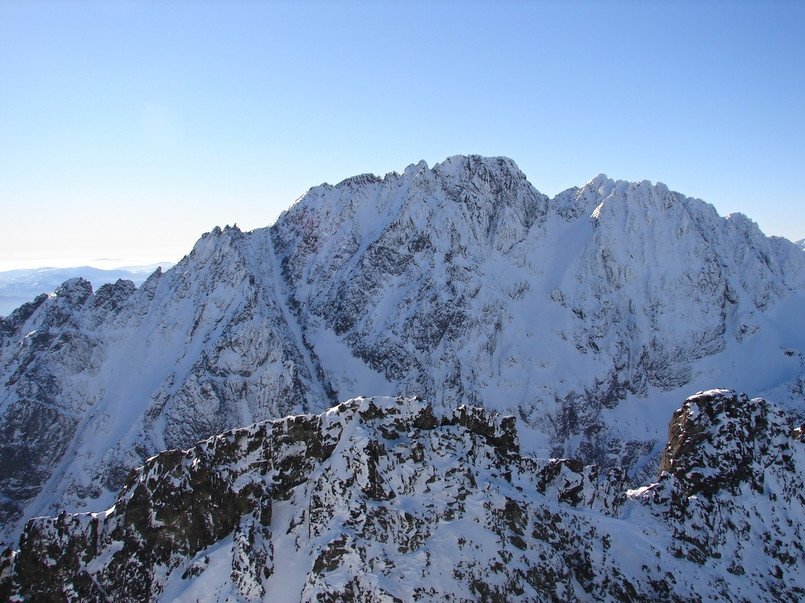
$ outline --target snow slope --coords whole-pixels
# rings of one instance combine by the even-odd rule
[[[742,214],[721,218],[710,205],[648,182],[630,183],[600,177],[550,199],[536,191],[511,159],[453,157],[431,168],[422,162],[382,178],[366,175],[311,189],[270,227],[245,233],[235,228],[213,229],[174,269],[154,273],[139,289],[124,281],[94,291],[85,280],[70,280],[56,291],[19,308],[0,322],[0,520],[6,542],[13,542],[29,516],[110,506],[130,469],[162,449],[186,446],[224,430],[289,414],[316,412],[356,395],[420,395],[440,412],[467,403],[517,416],[523,449],[539,457],[576,457],[608,467],[624,467],[629,477],[642,482],[658,468],[669,415],[689,392],[727,386],[776,401],[787,413],[805,415],[805,254],[788,240],[766,237]]]
[[[31,600],[66,596],[69,600],[248,601],[463,601],[716,600],[797,601],[805,594],[805,552],[801,539],[805,509],[803,475],[805,448],[777,406],[725,390],[713,390],[690,397],[673,416],[659,481],[628,491],[622,471],[590,466],[571,459],[539,460],[520,453],[515,419],[464,405],[441,417],[419,399],[363,398],[347,401],[319,415],[302,415],[234,430],[202,442],[187,451],[173,450],[152,458],[129,477],[114,505],[105,512],[31,519],[0,588]]]

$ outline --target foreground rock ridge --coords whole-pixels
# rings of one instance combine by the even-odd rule
[[[623,467],[639,484],[651,479],[660,464],[667,418],[689,392],[723,385],[772,400],[795,418],[805,414],[805,252],[788,240],[765,237],[753,222],[738,213],[722,219],[712,206],[649,182],[627,183],[602,176],[550,198],[538,192],[511,159],[459,155],[429,168],[423,162],[382,178],[366,175],[312,188],[270,227],[248,232],[229,227],[208,232],[175,268],[156,272],[138,288],[126,280],[94,290],[85,279],[68,280],[52,296],[42,295],[0,320],[0,542],[14,543],[29,517],[102,508],[111,505],[130,470],[164,449],[180,448],[229,429],[288,415],[321,412],[339,401],[361,395],[421,395],[441,414],[463,403],[518,417],[522,448],[540,457],[573,457],[605,467]]]
[[[114,505],[103,513],[68,514],[30,519],[14,556],[5,555],[0,593],[29,600],[126,600],[289,601],[652,600],[799,601],[805,594],[805,551],[802,537],[805,518],[804,445],[776,405],[727,390],[713,390],[690,396],[672,418],[658,482],[629,491],[624,473],[569,459],[540,460],[520,454],[515,418],[464,405],[442,416],[418,398],[357,398],[317,415],[299,415],[236,429],[201,442],[187,450],[171,450],[153,457],[129,476]]]

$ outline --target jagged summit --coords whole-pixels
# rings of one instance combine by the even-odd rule
[[[675,412],[669,424],[669,442],[663,452],[660,473],[667,471],[677,478],[688,496],[703,495],[713,497],[724,491],[736,496],[747,491],[763,494],[775,487],[770,484],[774,478],[785,480],[774,472],[794,470],[792,457],[780,451],[789,447],[792,429],[790,421],[780,409],[761,399],[750,400],[745,394],[722,389],[702,392],[688,398],[680,409]],[[805,495],[798,493],[798,500],[805,503]]]
[[[391,172],[382,177],[369,173],[349,177],[336,184],[334,188],[350,186],[354,187],[369,184],[374,184],[389,180],[395,181],[403,177],[409,177],[424,171],[431,171],[436,172],[446,178],[457,179],[471,179],[476,176],[483,178],[493,177],[495,173],[507,173],[518,178],[526,178],[514,160],[507,157],[486,157],[479,155],[455,155],[435,164],[431,169],[424,160],[411,164],[404,169],[403,173]],[[324,188],[333,186],[328,184],[323,184]]]
[[[162,450],[183,447],[228,429],[292,414],[314,413],[358,395],[423,396],[439,413],[465,403],[518,417],[522,450],[540,457],[576,457],[608,467],[624,466],[633,479],[644,479],[659,467],[667,418],[687,392],[725,385],[775,400],[788,412],[804,414],[805,351],[805,255],[789,241],[768,238],[742,220],[721,218],[710,205],[650,183],[622,183],[603,177],[550,198],[538,192],[510,159],[458,156],[430,168],[423,162],[383,177],[363,176],[312,188],[271,226],[246,233],[235,227],[212,229],[174,269],[155,273],[138,289],[125,282],[94,292],[81,282],[67,283],[61,294],[36,299],[0,322],[0,516],[4,541],[13,541],[28,517],[109,506],[130,469]]]
[[[321,414],[293,416],[230,431],[183,450],[167,451],[149,459],[128,477],[114,504],[107,511],[29,520],[16,555],[0,558],[0,595],[46,600],[62,597],[81,601],[202,599],[210,601],[463,600],[713,600],[794,601],[805,595],[805,551],[799,537],[805,516],[804,449],[773,404],[720,389],[689,397],[670,421],[665,464],[657,482],[629,491],[621,469],[603,470],[574,459],[540,460],[519,453],[515,419],[465,405],[442,415],[420,399],[365,397],[344,402]]]

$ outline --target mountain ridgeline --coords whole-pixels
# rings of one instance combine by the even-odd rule
[[[366,175],[311,189],[270,227],[245,233],[236,228],[214,229],[172,270],[156,272],[138,288],[126,280],[94,290],[84,279],[67,280],[52,296],[39,296],[0,321],[0,524],[4,541],[14,545],[29,517],[101,509],[113,505],[131,470],[160,451],[188,447],[205,438],[260,421],[320,411],[360,395],[419,396],[442,415],[463,404],[511,415],[517,419],[520,448],[534,458],[573,457],[641,484],[654,478],[663,458],[668,418],[690,392],[724,386],[772,400],[795,421],[805,416],[805,253],[789,240],[764,236],[753,222],[739,214],[723,218],[707,203],[670,191],[663,184],[615,182],[603,176],[551,198],[539,193],[510,159],[454,156],[430,169],[423,162],[382,178]]]
[[[521,454],[514,417],[464,405],[441,416],[419,399],[358,397],[318,415],[299,415],[232,430],[184,450],[167,451],[150,458],[127,478],[115,504],[104,512],[33,518],[28,522],[16,553],[0,556],[0,595],[38,601],[368,601],[800,601],[805,594],[805,482],[805,446],[776,405],[727,390],[712,390],[689,397],[672,416],[660,474],[651,485],[628,490],[625,473],[570,459],[537,459]]]

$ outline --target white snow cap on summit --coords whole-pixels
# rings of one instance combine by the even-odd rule
[[[186,446],[229,428],[283,415],[317,411],[358,395],[419,395],[441,413],[465,403],[518,416],[521,447],[537,456],[578,457],[646,476],[652,471],[667,434],[668,418],[688,394],[721,384],[800,409],[805,343],[805,255],[788,241],[768,239],[744,217],[721,218],[711,205],[649,183],[616,181],[602,175],[550,198],[537,192],[511,159],[455,156],[429,169],[424,161],[382,178],[368,174],[312,188],[270,227],[254,230],[214,229],[173,269],[154,275],[138,289],[126,284],[93,293],[89,284],[63,288],[62,295],[20,307],[0,323],[0,425],[10,437],[0,439],[0,452],[25,461],[0,470],[0,498],[18,506],[0,505],[0,543],[17,537],[29,516],[110,506],[129,470],[160,449]],[[38,416],[39,408],[59,430],[24,431],[18,417]]]

